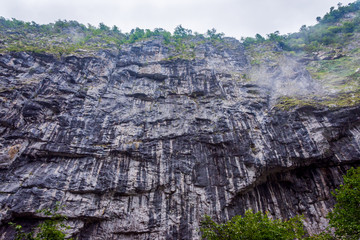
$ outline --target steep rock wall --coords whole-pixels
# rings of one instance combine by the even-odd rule
[[[60,59],[44,54],[15,53],[0,55],[1,99],[0,116],[0,207],[0,239],[7,239],[14,233],[6,224],[11,220],[30,226],[41,220],[36,209],[48,207],[58,201],[66,206],[62,213],[69,217],[69,224],[73,227],[72,234],[80,239],[198,239],[199,219],[206,213],[222,222],[251,208],[270,212],[273,216],[285,218],[300,214],[305,214],[307,230],[315,233],[326,226],[325,216],[334,203],[330,193],[341,181],[341,177],[350,166],[358,164],[360,159],[360,106],[333,109],[305,107],[283,112],[275,107],[276,97],[291,89],[290,94],[294,94],[294,89],[304,94],[316,91],[318,87],[301,61],[280,52],[281,60],[277,66],[252,67],[242,45],[237,43],[231,48],[219,49],[209,43],[198,46],[194,60],[168,59],[169,49],[158,40],[125,46],[121,50],[105,51],[94,54],[65,56]],[[256,81],[249,81],[246,76],[251,76]]]

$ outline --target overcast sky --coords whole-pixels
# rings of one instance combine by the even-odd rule
[[[312,25],[316,23],[316,16],[322,16],[328,12],[331,6],[337,6],[338,0],[212,0],[1,0],[0,11],[0,16],[27,21],[34,21],[41,24],[53,22],[59,19],[74,20],[84,24],[89,23],[96,26],[101,22],[109,26],[117,25],[123,32],[127,32],[136,27],[154,29],[160,27],[172,32],[175,27],[180,24],[184,27],[200,33],[205,33],[207,29],[216,28],[219,32],[223,32],[228,36],[239,38],[249,36],[253,37],[257,33],[264,35],[278,30],[282,34],[298,31],[302,25]],[[350,1],[342,0],[343,6],[355,0]]]

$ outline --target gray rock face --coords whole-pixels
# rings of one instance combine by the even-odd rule
[[[199,239],[199,221],[205,213],[222,222],[250,208],[269,212],[274,217],[288,218],[298,214],[305,214],[308,232],[318,232],[328,224],[324,218],[334,203],[330,192],[340,184],[342,176],[350,166],[358,164],[360,159],[360,106],[332,109],[305,107],[283,112],[274,108],[275,97],[284,92],[289,84],[293,95],[295,89],[306,94],[316,90],[317,86],[300,61],[283,54],[278,66],[266,66],[257,70],[250,63],[243,47],[237,43],[234,48],[219,49],[208,43],[196,47],[196,57],[192,60],[168,60],[169,50],[158,39],[126,46],[118,51],[102,51],[95,55],[69,56],[58,59],[46,54],[15,53],[0,55],[0,77],[1,81],[0,100],[0,222],[0,239],[9,239],[14,231],[6,224],[11,220],[31,227],[41,219],[35,210],[51,206],[58,201],[67,206],[60,212],[68,217],[72,235],[82,239]],[[246,75],[254,77],[255,81],[247,81]]]

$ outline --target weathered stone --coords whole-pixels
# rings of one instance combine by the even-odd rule
[[[333,109],[305,107],[283,112],[273,107],[275,99],[289,90],[288,94],[317,92],[318,86],[306,70],[303,61],[284,55],[279,64],[257,68],[251,65],[241,44],[234,41],[235,47],[219,50],[210,43],[197,46],[194,60],[167,60],[170,51],[158,39],[125,46],[118,53],[102,51],[95,56],[69,56],[58,59],[46,54],[15,53],[0,55],[1,90],[0,95],[0,207],[0,239],[9,239],[14,232],[6,223],[13,221],[29,226],[36,224],[38,219],[37,209],[51,206],[58,201],[67,206],[60,212],[67,216],[73,229],[71,233],[81,239],[199,239],[199,220],[207,213],[222,222],[250,208],[269,212],[274,217],[288,218],[297,214],[305,214],[307,230],[317,232],[326,226],[325,216],[334,202],[330,192],[341,183],[341,177],[350,166],[360,163],[360,106]],[[248,83],[244,75],[252,76],[254,81]]]

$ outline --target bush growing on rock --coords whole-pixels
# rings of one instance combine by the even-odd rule
[[[72,240],[72,238],[66,238],[65,230],[71,228],[63,223],[67,218],[58,213],[58,212],[62,207],[58,202],[53,209],[44,209],[36,211],[45,215],[48,219],[38,225],[35,230],[28,233],[25,233],[22,228],[22,226],[11,222],[9,224],[14,227],[16,232],[14,240],[62,240],[67,239]]]
[[[296,216],[286,221],[284,221],[277,219],[273,220],[268,215],[261,212],[254,213],[252,210],[247,210],[244,216],[236,216],[225,223],[221,224],[215,223],[209,216],[205,216],[204,220],[202,221],[200,230],[202,234],[203,239],[212,240],[239,240],[243,239],[250,240],[288,240],[297,238],[298,239],[302,238],[306,232],[303,225],[302,216]]]
[[[335,228],[335,234],[337,238],[344,239],[360,239],[360,167],[356,168],[351,168],[344,177],[344,184],[339,187],[333,194],[336,199],[336,203],[333,211],[328,214],[329,222],[331,227]]]

